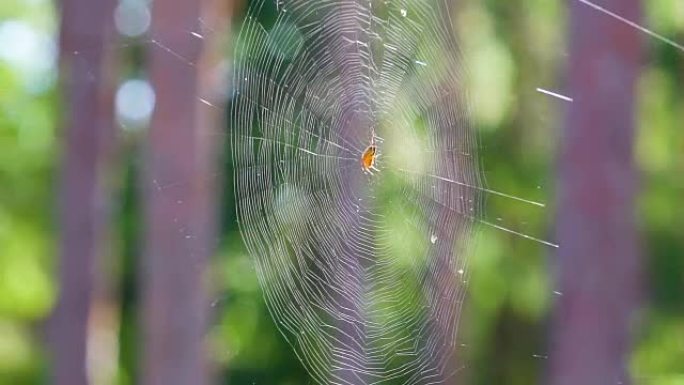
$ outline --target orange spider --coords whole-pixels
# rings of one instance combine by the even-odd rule
[[[375,142],[375,136],[373,136],[371,140],[371,144],[367,147],[361,156],[360,161],[363,172],[373,175],[373,171],[380,171],[375,166],[375,162],[380,155],[377,146]]]

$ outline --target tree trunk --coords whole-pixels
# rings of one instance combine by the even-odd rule
[[[99,249],[98,244],[102,237],[102,227],[106,219],[101,175],[104,157],[102,149],[111,137],[113,127],[111,106],[107,106],[107,86],[104,74],[105,48],[110,42],[114,0],[65,0],[61,3],[60,62],[64,79],[65,99],[69,101],[65,120],[64,141],[59,198],[60,259],[59,272],[60,294],[50,327],[50,335],[53,358],[52,365],[52,382],[57,385],[84,385],[88,383],[86,358],[87,328],[93,289],[94,262]]]
[[[156,105],[148,138],[146,158],[146,172],[144,176],[146,234],[144,264],[141,277],[143,288],[143,385],[200,385],[208,383],[204,341],[209,303],[207,295],[206,268],[215,237],[212,203],[213,188],[207,182],[213,180],[209,174],[211,153],[206,146],[206,134],[198,123],[200,108],[207,108],[199,98],[199,61],[203,44],[201,36],[201,2],[197,0],[187,0],[176,2],[154,1],[152,15],[151,78],[156,94]]]
[[[634,198],[636,190],[636,175],[633,159],[635,88],[640,56],[640,37],[636,31],[577,1],[571,3],[569,85],[575,102],[570,106],[561,143],[558,222],[559,296],[553,327],[551,352],[550,385],[588,385],[625,384],[629,382],[627,373],[631,317],[638,301],[640,273],[635,224]],[[638,0],[605,0],[602,6],[631,20],[639,20],[640,5]]]
[[[218,198],[225,193],[221,188],[223,184],[221,169],[223,153],[223,148],[227,147],[226,117],[226,105],[229,88],[228,79],[231,68],[229,58],[224,51],[225,44],[230,41],[233,9],[238,0],[204,0],[202,4],[202,15],[201,34],[204,46],[198,65],[198,91],[202,101],[198,106],[197,129],[198,141],[197,150],[201,157],[200,171],[197,177],[202,178],[205,207],[201,209],[204,213],[207,225],[205,238],[209,251],[213,251],[214,245],[219,232],[218,226],[220,211]],[[210,361],[208,372],[209,383],[215,383],[213,376],[215,369]],[[213,274],[208,280],[223,278]],[[221,370],[227,370],[224,365]],[[208,295],[215,295],[210,291]]]

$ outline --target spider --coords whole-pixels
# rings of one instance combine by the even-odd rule
[[[360,161],[362,169],[365,173],[372,175],[374,171],[381,171],[375,167],[375,163],[377,159],[380,155],[376,143],[376,138],[374,134],[371,139],[371,143],[365,150],[361,156]]]

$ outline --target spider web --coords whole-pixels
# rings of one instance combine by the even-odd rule
[[[248,250],[254,259],[267,305],[279,328],[314,379],[323,384],[441,383],[454,373],[453,358],[459,314],[465,291],[468,247],[473,235],[473,224],[482,209],[483,180],[476,152],[476,138],[470,127],[457,44],[453,37],[446,1],[393,1],[375,2],[290,0],[276,4],[275,22],[267,23],[269,8],[260,0],[249,10],[235,48],[235,95],[231,125],[239,224]],[[359,159],[370,144],[378,144],[377,172],[371,175],[363,171]]]

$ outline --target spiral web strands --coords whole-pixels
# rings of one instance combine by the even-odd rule
[[[249,10],[236,45],[235,93],[231,127],[239,224],[248,249],[253,259],[268,307],[279,328],[315,381],[322,384],[436,384],[445,382],[458,369],[454,356],[458,319],[465,292],[467,251],[474,225],[481,211],[481,192],[486,192],[478,163],[476,139],[469,124],[461,70],[447,2],[428,0],[381,1],[325,0],[291,0],[274,3],[259,0]],[[366,149],[373,144],[380,154],[374,161],[377,170],[363,170],[360,160]]]

